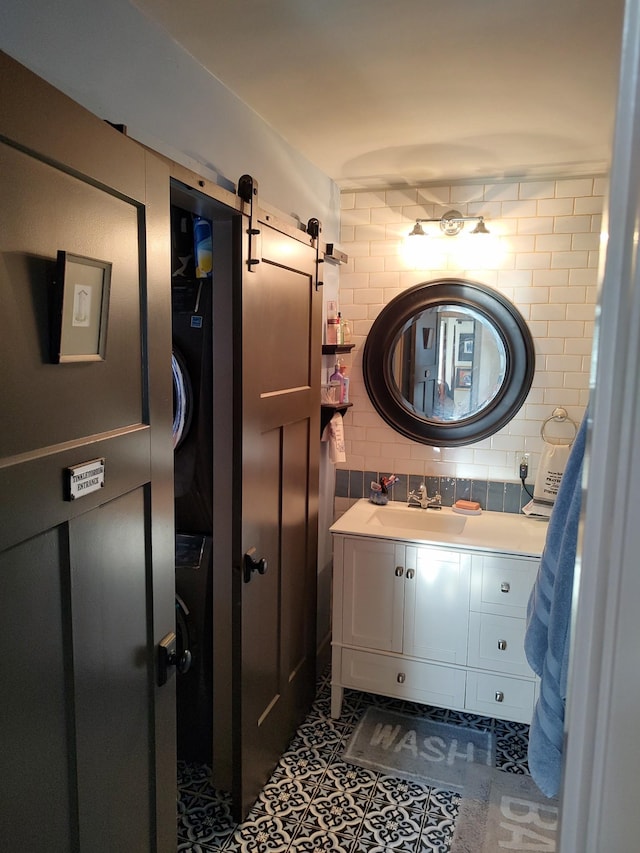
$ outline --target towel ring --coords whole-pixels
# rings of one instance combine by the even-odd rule
[[[544,441],[553,444],[572,444],[579,428],[573,419],[569,417],[567,411],[562,407],[558,407],[553,410],[552,415],[543,422],[540,431],[540,435]],[[548,440],[545,434],[545,428],[550,421],[564,422],[568,421],[573,426],[574,432],[569,442],[563,442],[556,440],[547,441]]]

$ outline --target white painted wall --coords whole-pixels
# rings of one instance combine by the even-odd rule
[[[304,222],[315,216],[323,222],[323,237],[330,242],[338,241],[340,195],[334,182],[287,144],[276,132],[127,0],[4,0],[0,6],[0,48],[101,118],[128,126],[128,135],[182,164],[232,190],[241,174],[250,173],[259,183],[260,201]],[[216,26],[214,20],[202,26]]]

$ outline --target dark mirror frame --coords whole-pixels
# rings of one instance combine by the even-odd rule
[[[524,319],[514,305],[503,295],[484,285],[464,279],[446,278],[418,284],[401,293],[385,306],[376,319],[367,337],[363,354],[363,375],[366,388],[373,405],[384,420],[399,433],[420,443],[436,446],[461,446],[479,441],[495,433],[511,420],[521,407],[531,387],[535,369],[535,356],[533,339]],[[455,422],[439,422],[422,417],[409,407],[397,388],[392,371],[393,350],[406,323],[426,309],[441,305],[467,307],[480,314],[495,330],[505,347],[506,365],[503,382],[493,399],[477,413]]]

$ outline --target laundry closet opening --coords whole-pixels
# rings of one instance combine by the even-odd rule
[[[317,508],[318,487],[321,288],[318,283],[318,236],[258,205],[257,183],[250,175],[241,176],[237,196],[203,182],[187,185],[173,173],[171,187],[172,291],[177,632],[182,656],[191,642],[191,669],[177,673],[178,758],[210,765],[212,786],[230,792],[238,821],[247,814],[314,699],[316,679]]]
[[[213,645],[224,670],[217,672],[215,682],[230,684],[231,669],[230,587],[232,504],[233,299],[234,283],[234,228],[239,225],[237,213],[225,205],[175,180],[171,185],[171,275],[174,483],[176,545],[175,556],[175,595],[178,662],[176,690],[178,760],[212,765],[215,751],[217,762],[230,766],[230,755],[223,754],[230,739],[230,715],[228,697],[215,703]]]

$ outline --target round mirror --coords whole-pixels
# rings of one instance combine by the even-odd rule
[[[401,434],[420,442],[438,446],[458,446],[478,441],[497,431],[512,418],[522,405],[531,385],[534,372],[534,346],[528,327],[515,306],[499,293],[481,284],[459,279],[441,279],[417,285],[400,294],[383,309],[374,323],[366,341],[363,358],[364,381],[371,400],[380,415]]]

